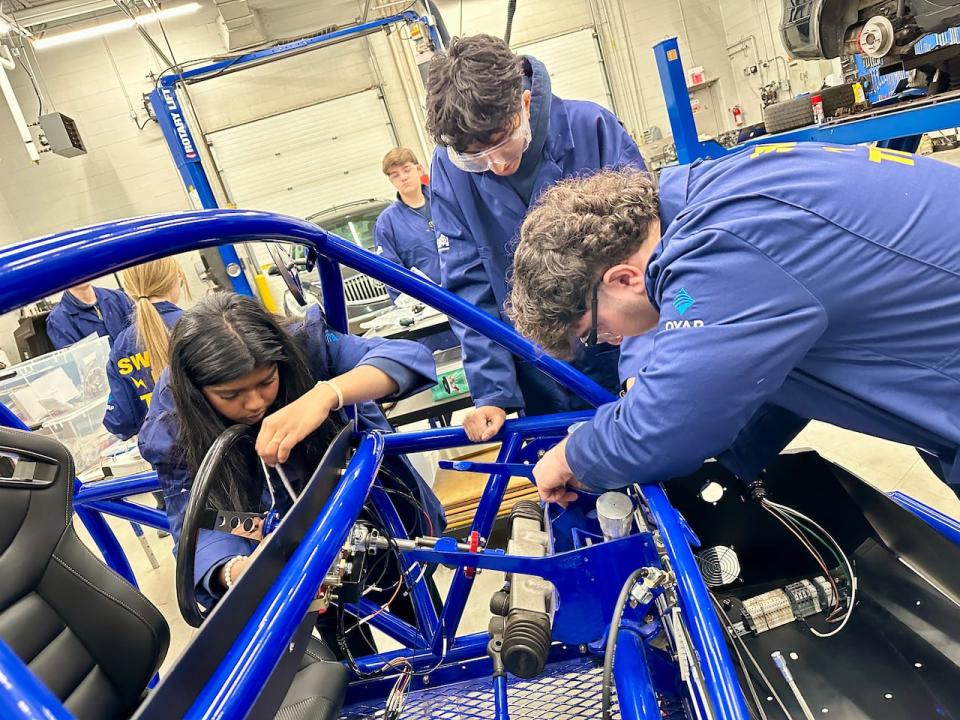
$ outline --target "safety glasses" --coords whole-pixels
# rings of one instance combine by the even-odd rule
[[[520,123],[508,136],[495,145],[479,152],[473,153],[460,153],[447,145],[447,154],[452,163],[461,170],[468,172],[479,173],[499,167],[506,167],[516,162],[522,155],[530,144],[532,137],[528,113],[520,110]]]

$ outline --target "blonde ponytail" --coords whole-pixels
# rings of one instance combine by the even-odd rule
[[[169,363],[169,330],[150,298],[168,295],[181,283],[182,274],[179,266],[174,258],[168,257],[130,268],[122,272],[122,281],[126,291],[134,301],[135,307],[133,320],[136,331],[138,346],[149,354],[151,375],[156,383],[162,371]]]

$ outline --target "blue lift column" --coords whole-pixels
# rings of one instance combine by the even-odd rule
[[[654,53],[668,112],[669,119],[679,164],[688,164],[698,159],[707,159],[720,157],[726,154],[726,150],[714,141],[700,142],[690,101],[685,75],[679,50],[677,38],[673,37],[654,45]]]
[[[216,198],[200,159],[194,139],[185,119],[181,106],[172,86],[162,81],[150,95],[150,100],[165,140],[172,155],[180,176],[189,193],[195,194],[204,209],[214,209],[218,207]],[[218,250],[235,292],[251,296],[255,295],[243,270],[243,265],[235,248],[231,245],[221,245]]]

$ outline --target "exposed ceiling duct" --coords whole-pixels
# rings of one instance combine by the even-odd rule
[[[231,51],[260,44],[268,39],[264,31],[259,12],[250,6],[249,0],[213,0],[218,12],[218,25],[226,48]]]

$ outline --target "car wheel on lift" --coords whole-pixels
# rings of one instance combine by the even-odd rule
[[[764,123],[768,133],[773,134],[807,126],[814,122],[813,108],[809,96],[798,98],[771,105],[764,109]]]
[[[838,116],[846,110],[850,110],[854,108],[856,103],[854,91],[852,82],[847,84],[824,88],[818,93],[822,100],[823,108],[825,117],[829,118]]]

